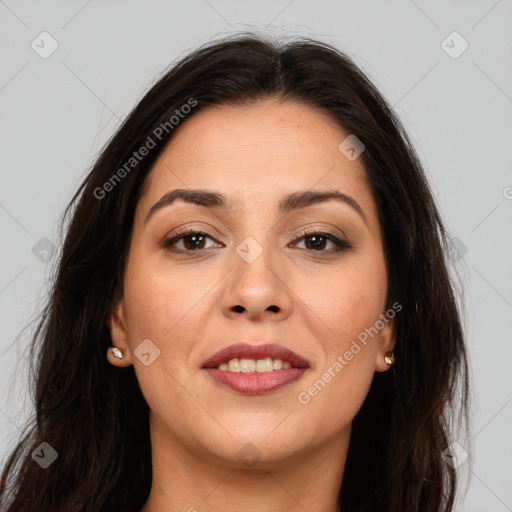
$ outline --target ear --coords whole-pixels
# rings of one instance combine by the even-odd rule
[[[383,321],[384,325],[379,334],[378,343],[378,350],[376,356],[376,361],[375,370],[381,372],[387,371],[391,366],[384,361],[385,351],[393,351],[396,343],[396,323],[394,318],[392,319],[386,318],[386,321]]]
[[[132,362],[125,317],[125,308],[123,299],[120,299],[112,308],[107,319],[107,325],[109,329],[112,343],[107,352],[107,359],[113,366],[124,367],[129,366]],[[114,357],[110,349],[112,347],[116,347],[122,350],[125,356],[121,359]]]

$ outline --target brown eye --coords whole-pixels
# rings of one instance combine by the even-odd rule
[[[178,247],[174,249],[179,251],[190,252],[203,250],[205,249],[206,239],[214,240],[208,233],[187,229],[186,231],[179,233],[163,242],[162,247],[170,250],[170,248],[179,242],[183,242],[183,247]]]
[[[325,251],[326,246],[330,242],[335,245],[334,252],[342,251],[351,248],[351,245],[331,233],[325,232],[303,232],[299,240],[304,240],[306,249],[311,251],[322,252],[333,252],[331,251]]]

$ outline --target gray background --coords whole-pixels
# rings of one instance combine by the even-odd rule
[[[0,299],[2,334],[0,341],[0,455],[4,460],[13,445],[30,410],[26,370],[20,358],[30,338],[21,330],[42,305],[60,242],[56,226],[63,210],[103,143],[107,140],[156,75],[176,59],[209,39],[238,30],[258,30],[279,35],[304,35],[330,42],[353,57],[389,100],[405,124],[426,167],[441,210],[454,241],[452,269],[462,277],[466,292],[466,322],[474,391],[472,432],[453,436],[462,446],[471,447],[472,466],[466,461],[459,467],[468,480],[467,498],[459,503],[457,511],[512,511],[512,379],[511,375],[512,349],[510,334],[512,327],[512,143],[512,31],[512,1],[467,2],[385,1],[250,1],[202,0],[169,2],[97,1],[47,2],[0,0],[0,158],[1,164],[0,219],[1,246]],[[32,43],[42,46],[40,33],[46,31],[59,43],[56,51],[45,60],[31,48]],[[464,41],[449,35],[456,30],[470,46],[459,56]],[[51,242],[57,247],[52,255],[44,252]]]

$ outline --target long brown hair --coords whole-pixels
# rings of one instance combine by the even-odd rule
[[[7,460],[0,487],[0,504],[6,512],[86,512],[139,511],[148,498],[152,479],[148,406],[139,387],[133,367],[115,368],[104,357],[111,342],[106,320],[112,304],[122,293],[123,277],[136,205],[151,166],[173,134],[192,116],[209,105],[240,104],[271,98],[301,102],[329,114],[342,128],[362,141],[366,150],[360,155],[377,204],[389,277],[388,306],[398,301],[404,309],[397,317],[396,362],[391,371],[376,373],[366,400],[354,420],[339,502],[343,511],[451,512],[458,480],[456,472],[441,455],[451,442],[449,427],[456,410],[468,425],[468,367],[460,312],[446,257],[447,236],[418,158],[399,120],[376,88],[348,56],[328,44],[306,38],[283,41],[257,34],[244,32],[203,45],[171,67],[151,87],[104,148],[64,212],[61,229],[66,232],[49,296],[31,343],[35,416],[26,426],[26,433]],[[57,460],[46,470],[32,460],[33,450],[45,441],[59,454]],[[150,136],[155,145],[145,157],[134,163],[129,158],[147,142]],[[170,120],[177,110],[183,114],[175,126]]]

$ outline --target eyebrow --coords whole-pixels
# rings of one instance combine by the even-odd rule
[[[198,189],[194,190],[188,189],[175,189],[163,195],[149,210],[145,219],[144,224],[146,224],[155,212],[179,200],[208,208],[219,210],[228,210],[233,207],[233,202],[228,200],[223,194],[213,191]],[[316,204],[334,200],[341,202],[349,206],[357,212],[362,218],[366,225],[368,225],[367,219],[363,211],[357,202],[351,197],[337,191],[320,191],[307,190],[294,192],[282,198],[279,204],[278,210],[279,214],[283,215],[299,209],[305,208]]]

